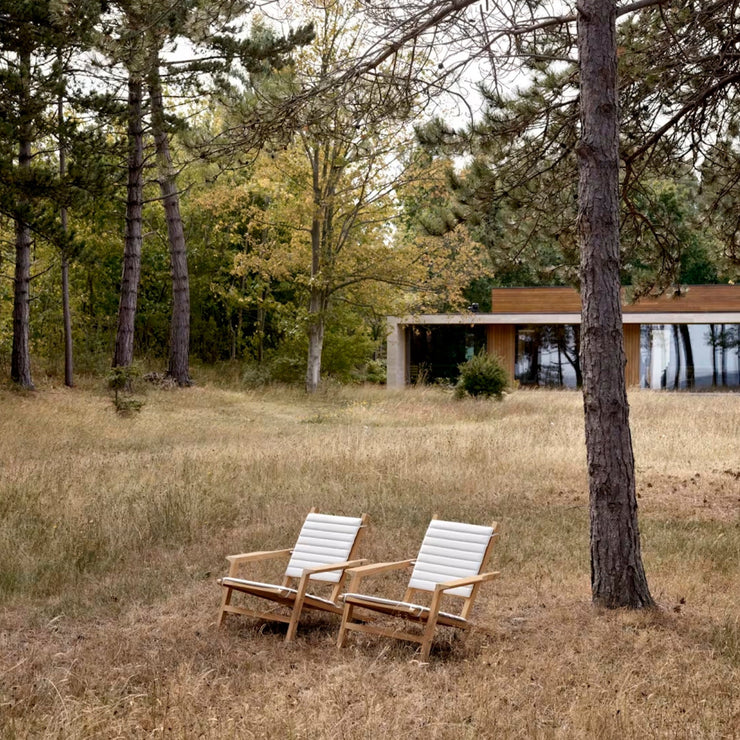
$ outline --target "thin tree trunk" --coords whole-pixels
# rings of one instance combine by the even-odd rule
[[[61,263],[62,297],[64,332],[65,360],[65,385],[70,388],[74,386],[73,348],[69,286],[69,263],[66,256],[62,254]],[[66,212],[63,214],[62,223],[66,225]]]
[[[158,56],[155,52],[149,75],[149,89],[151,104],[152,131],[156,147],[159,185],[166,217],[170,255],[173,300],[171,320],[168,375],[180,386],[188,386],[192,384],[189,374],[190,307],[189,281],[186,244],[174,169],[166,129]]]
[[[16,220],[16,235],[13,319],[13,340],[11,358],[11,379],[21,387],[29,389],[35,388],[31,377],[30,354],[30,266],[31,230],[21,214]],[[30,162],[30,142],[21,144],[21,161],[26,160]]]
[[[716,352],[717,354],[717,341],[715,325],[710,323],[709,327],[710,335],[710,341],[712,349],[712,387],[716,387],[718,378]]]
[[[677,325],[673,325],[673,333],[674,347],[676,355],[676,368],[674,376],[674,389],[680,389],[680,383],[681,362],[680,351],[680,346],[679,331]]]
[[[687,389],[691,389],[695,387],[695,372],[693,354],[689,329],[688,325],[684,324],[679,324],[678,326],[684,348],[684,352],[686,363],[686,384]]]
[[[322,243],[325,238],[326,218],[322,201],[322,193],[319,180],[319,159],[318,150],[315,150],[312,159],[313,189],[313,201],[314,211],[312,220],[311,237],[312,251],[311,280],[308,317],[308,350],[306,380],[306,391],[311,394],[317,390],[320,382],[321,363],[324,335],[324,314],[326,306],[326,294],[320,284],[322,279],[322,266],[321,253]]]
[[[65,359],[65,386],[74,388],[73,355],[72,328],[69,287],[69,263],[67,255],[67,247],[66,243],[62,246],[61,261],[62,300],[63,312]],[[66,174],[66,152],[63,132],[64,116],[64,95],[60,92],[58,100],[59,152],[59,169],[60,179],[63,180]],[[60,210],[60,217],[63,234],[66,240],[68,232],[67,210],[64,205]],[[58,57],[61,70],[61,50]]]
[[[580,63],[580,102],[581,134],[577,149],[579,172],[579,197],[578,230],[581,260],[582,321],[581,334],[584,409],[590,496],[592,597],[595,604],[607,607],[645,607],[653,605],[642,563],[637,515],[634,463],[624,369],[626,364],[620,298],[618,201],[619,197],[618,110],[616,64],[616,5],[614,0],[578,0],[578,43]]]
[[[575,354],[575,363],[576,381],[578,389],[582,388],[583,382],[581,362],[580,358],[581,354],[581,332],[580,325],[578,325],[573,327],[575,342],[574,352]]]
[[[323,290],[316,288],[312,288],[310,297],[309,310],[308,349],[308,354],[306,380],[306,391],[312,393],[316,391],[320,383],[321,364],[324,336],[324,314],[326,307],[326,298]]]
[[[143,142],[142,107],[143,82],[137,73],[130,72],[128,83],[128,128],[127,132],[129,148],[125,243],[116,340],[113,362],[113,367],[130,366],[133,362],[134,331],[140,273],[142,236],[143,176],[144,147]]]
[[[31,375],[30,352],[30,299],[31,231],[27,211],[29,207],[28,199],[24,193],[18,200],[15,222],[15,261],[13,323],[13,339],[11,357],[11,379],[21,387],[29,389],[34,389]],[[30,173],[32,156],[32,131],[30,121],[26,121],[21,127],[18,158],[19,172],[23,175]],[[27,111],[27,102],[30,96],[30,75],[31,55],[24,52],[20,59],[21,87],[21,115],[29,115]]]

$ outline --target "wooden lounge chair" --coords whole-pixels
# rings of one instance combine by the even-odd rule
[[[338,603],[347,568],[364,564],[366,560],[353,559],[361,535],[367,524],[367,514],[357,518],[320,514],[312,509],[305,520],[294,549],[263,551],[226,556],[230,564],[228,575],[217,580],[225,589],[218,621],[219,627],[228,613],[235,613],[288,624],[286,642],[294,639],[302,610],[306,608],[342,614],[342,605]],[[238,578],[237,573],[240,565],[282,557],[290,558],[281,584],[272,584]],[[288,613],[272,610],[262,611],[231,605],[233,591],[268,600],[286,608]],[[307,592],[309,586],[333,586],[326,597]]]
[[[495,521],[491,527],[439,520],[434,517],[429,526],[416,559],[396,562],[371,564],[350,569],[349,592],[339,598],[345,603],[337,647],[343,647],[349,630],[381,635],[420,643],[422,647],[421,658],[427,661],[437,624],[466,630],[471,626],[468,617],[481,584],[496,577],[498,572],[481,573],[499,528]],[[366,576],[414,566],[403,600],[399,601],[357,593],[360,581]],[[364,622],[374,621],[378,613],[420,624],[423,628],[420,633],[402,631]],[[462,599],[462,606],[458,614],[441,610],[443,597]],[[410,601],[425,592],[432,595],[426,599],[428,605],[421,605]],[[371,612],[365,616],[354,614],[358,610]]]

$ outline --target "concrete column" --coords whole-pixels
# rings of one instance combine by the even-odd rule
[[[406,337],[406,326],[400,323],[399,317],[388,317],[387,322],[388,326],[387,341],[387,389],[402,388],[406,385],[407,366]]]

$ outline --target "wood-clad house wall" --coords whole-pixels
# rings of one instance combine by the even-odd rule
[[[510,378],[513,382],[515,369],[516,333],[516,326],[510,325],[487,325],[487,353],[497,355],[502,361],[504,366]]]
[[[740,311],[740,285],[699,285],[682,287],[680,294],[669,293],[659,296],[647,296],[633,303],[628,302],[629,296],[628,289],[622,289],[622,309],[624,314],[733,312]],[[499,314],[561,314],[581,314],[580,295],[576,289],[565,287],[530,287],[526,288],[496,288],[492,290],[492,314]],[[488,351],[493,351],[504,359],[507,369],[513,378],[516,335],[514,326],[497,325],[488,327]],[[625,350],[627,363],[625,369],[627,386],[635,386],[640,384],[640,324],[627,323],[623,325]]]
[[[669,293],[659,296],[647,296],[633,303],[629,302],[627,289],[622,289],[622,308],[624,313],[677,312],[719,312],[740,311],[740,285],[698,285],[684,287],[680,294]],[[566,287],[531,287],[529,288],[501,288],[492,290],[492,313],[581,313],[580,295],[575,289]]]
[[[626,358],[625,377],[627,386],[636,386],[640,384],[640,344],[641,328],[639,324],[623,324],[623,330]]]

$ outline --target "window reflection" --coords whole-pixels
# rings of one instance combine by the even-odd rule
[[[576,325],[532,325],[516,327],[515,379],[523,385],[531,385],[579,388],[582,381],[579,359],[580,339],[580,327]]]
[[[717,387],[740,387],[740,324],[683,324],[667,325],[641,325],[641,387],[657,389],[697,389]]]
[[[455,382],[459,376],[459,365],[486,347],[486,328],[481,325],[472,326],[458,325],[411,325],[409,333],[409,382],[416,383]]]

